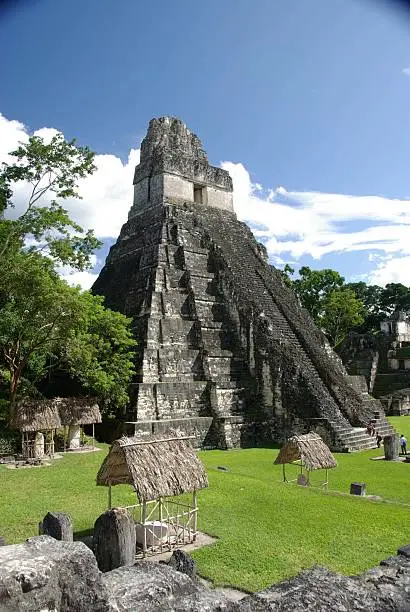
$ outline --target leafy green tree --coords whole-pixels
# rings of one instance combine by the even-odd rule
[[[128,385],[134,373],[133,352],[136,342],[132,336],[130,329],[131,319],[127,319],[123,314],[106,309],[103,304],[103,297],[84,292],[81,296],[81,303],[82,311],[75,330],[71,334],[66,345],[64,358],[70,374],[79,380],[84,388],[103,398],[106,406],[115,407],[124,406],[128,401]]]
[[[56,262],[82,270],[89,266],[91,252],[101,244],[91,230],[84,232],[82,228],[70,218],[67,210],[62,206],[62,202],[72,197],[79,198],[78,187],[78,180],[91,174],[95,171],[94,154],[86,147],[79,147],[74,140],[67,142],[61,134],[56,134],[48,144],[41,137],[31,136],[27,143],[23,143],[9,155],[16,160],[11,164],[4,163],[0,173],[0,267],[8,254],[26,246],[28,252],[40,251],[49,256]],[[10,209],[15,208],[14,195],[15,185],[23,181],[31,185],[23,213],[15,219],[11,218]],[[45,196],[52,199],[45,203]]]
[[[348,283],[345,287],[353,290],[357,297],[363,302],[364,308],[364,321],[357,331],[366,332],[378,331],[380,328],[380,322],[388,317],[395,311],[402,310],[410,313],[410,289],[402,284],[398,283],[389,283],[384,288],[376,285],[367,285],[363,282],[358,283]]]
[[[402,284],[400,283],[388,283],[381,292],[380,299],[380,303],[381,309],[388,315],[389,315],[396,310],[402,310],[410,313],[410,289]]]
[[[355,293],[351,289],[337,288],[327,296],[323,305],[323,314],[320,322],[323,330],[333,348],[337,347],[345,338],[347,334],[351,329],[360,325],[364,321],[363,312],[363,303],[357,298]]]
[[[104,309],[101,298],[71,287],[56,274],[51,261],[38,254],[29,254],[21,251],[6,260],[6,268],[0,276],[0,360],[2,367],[3,385],[7,384],[11,411],[25,378],[34,382],[38,381],[50,370],[58,366],[79,379],[84,388],[98,395],[108,404],[116,406],[124,405],[128,399],[127,388],[133,373],[132,349],[135,344],[130,329],[130,320],[123,315]]]
[[[307,309],[316,323],[320,324],[324,311],[326,302],[330,295],[333,291],[342,287],[344,283],[344,278],[336,271],[330,269],[314,270],[307,266],[302,266],[299,271],[299,278],[293,281],[292,286],[298,297],[302,306]]]
[[[291,278],[295,271],[289,264],[285,264],[284,268],[282,270],[278,270],[280,273],[286,286],[291,287],[293,286],[293,279]]]
[[[383,288],[377,285],[368,285],[362,281],[361,282],[351,283],[347,283],[344,287],[353,291],[358,299],[360,299],[363,304],[363,321],[360,325],[356,327],[356,331],[363,333],[368,332],[376,331],[380,329],[380,321],[384,319],[387,315],[381,303],[381,297],[383,292]]]

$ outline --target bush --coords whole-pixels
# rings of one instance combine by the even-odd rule
[[[12,431],[5,427],[1,427],[0,430],[0,454],[16,454],[19,450],[19,443],[20,439],[18,434],[16,432]]]

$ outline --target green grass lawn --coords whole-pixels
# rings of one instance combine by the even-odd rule
[[[383,449],[361,453],[336,455],[339,466],[329,472],[331,490],[327,493],[318,488],[303,488],[282,482],[282,468],[272,463],[279,451],[270,449],[247,449],[234,451],[207,451],[200,454],[208,470],[210,487],[199,494],[199,528],[219,538],[214,546],[202,548],[194,553],[200,574],[209,578],[217,585],[230,585],[251,591],[258,590],[316,563],[347,574],[354,574],[378,564],[380,560],[394,553],[399,546],[410,542],[410,465],[380,461],[371,461],[371,457],[381,455]],[[95,486],[95,476],[108,447],[103,445],[103,451],[89,454],[68,455],[54,462],[51,467],[11,470],[0,466],[0,532],[10,543],[21,541],[37,533],[38,523],[48,510],[69,512],[72,516],[77,534],[90,530],[97,516],[106,509],[107,489]],[[348,493],[352,481],[366,481],[368,492],[396,503],[377,502],[332,492],[336,491]],[[131,487],[122,486],[113,488],[113,501],[117,506],[135,503]],[[391,418],[393,425],[410,439],[410,417]],[[219,471],[216,466],[226,466],[230,471]],[[320,476],[314,474],[313,481],[319,484]]]

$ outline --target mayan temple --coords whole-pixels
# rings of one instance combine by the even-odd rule
[[[334,449],[354,450],[374,446],[374,440],[362,429],[375,417],[377,429],[384,435],[390,431],[379,401],[368,395],[364,377],[347,375],[342,363],[329,347],[324,336],[301,307],[292,291],[285,286],[280,272],[269,265],[264,246],[258,243],[247,226],[238,220],[233,210],[232,179],[227,171],[210,165],[200,140],[178,119],[165,117],[152,120],[141,146],[141,162],[135,169],[133,202],[128,218],[93,288],[93,292],[106,296],[106,305],[133,318],[138,346],[135,359],[137,373],[127,420],[148,431],[162,431],[178,427],[196,437],[199,446],[224,448],[262,444],[275,440],[281,440],[296,432],[318,431]]]

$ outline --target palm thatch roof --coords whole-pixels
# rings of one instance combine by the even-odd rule
[[[307,434],[294,436],[287,441],[282,447],[277,458],[273,464],[286,464],[300,459],[304,467],[309,471],[320,469],[327,469],[336,467],[337,463],[328,447],[319,435],[311,432]]]
[[[25,432],[34,432],[59,428],[63,426],[92,424],[101,422],[101,416],[98,404],[93,398],[82,397],[60,398],[57,397],[52,399],[40,399],[26,398],[18,402],[13,412],[10,422],[10,427]]]
[[[101,466],[97,476],[97,485],[107,486],[121,484],[129,484],[133,486],[140,502],[155,500],[161,497],[170,497],[208,487],[208,479],[204,468],[187,437],[177,431],[169,435],[159,434],[148,436],[123,437],[113,443],[109,452]]]

